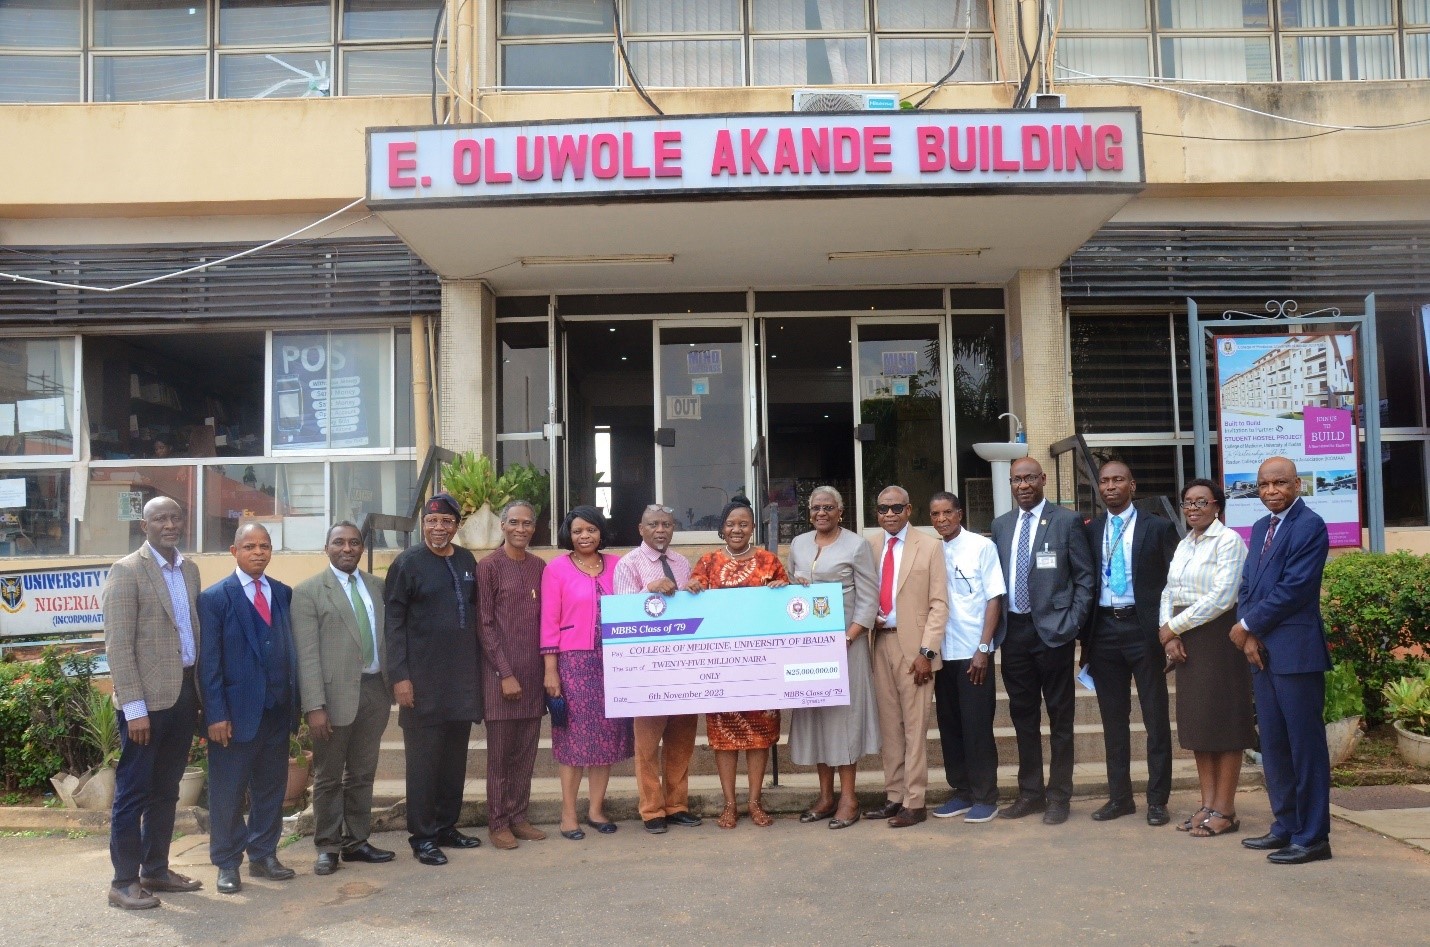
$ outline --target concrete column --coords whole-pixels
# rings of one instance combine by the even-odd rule
[[[443,280],[441,318],[438,340],[438,365],[439,445],[454,451],[474,450],[495,457],[496,393],[490,390],[495,378],[495,297],[485,282],[468,280]]]
[[[1052,479],[1052,468],[1049,445],[1074,433],[1071,380],[1068,365],[1068,339],[1061,305],[1059,269],[1019,271],[1006,287],[1008,337],[1010,361],[1010,402],[1013,410],[1024,422],[1032,457],[1042,463]],[[1062,496],[1071,497],[1071,466],[1065,457]],[[1057,496],[1056,484],[1049,482],[1048,493]]]

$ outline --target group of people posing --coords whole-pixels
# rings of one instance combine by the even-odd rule
[[[356,525],[338,522],[326,535],[327,568],[293,589],[266,575],[273,548],[264,526],[247,522],[235,532],[235,573],[200,593],[197,566],[177,549],[186,516],[175,500],[155,497],[143,510],[144,545],[112,567],[102,600],[122,744],[111,828],[111,905],[129,909],[156,907],[158,894],[202,887],[167,865],[179,783],[195,733],[208,736],[211,854],[220,893],[239,892],[245,854],[251,876],[282,880],[295,876],[277,857],[290,736],[305,717],[313,744],[315,875],[331,875],[345,862],[385,863],[395,857],[367,840],[379,746],[395,700],[404,739],[408,844],[422,865],[446,864],[445,848],[478,848],[481,840],[458,829],[472,724],[486,722],[488,834],[500,850],[547,838],[526,816],[543,715],[552,712],[552,752],[560,767],[563,838],[618,831],[604,807],[611,766],[634,756],[641,821],[652,835],[703,823],[689,808],[688,782],[698,723],[694,715],[606,717],[599,627],[601,596],[836,582],[843,588],[850,702],[790,712],[790,753],[797,764],[817,767],[820,791],[799,820],[842,830],[867,817],[904,829],[927,819],[927,727],[935,713],[951,797],[931,814],[977,823],[1040,813],[1048,825],[1066,821],[1072,792],[1075,646],[1091,675],[1103,721],[1110,799],[1091,816],[1101,822],[1136,812],[1130,773],[1130,686],[1135,680],[1147,736],[1147,822],[1167,824],[1172,759],[1166,674],[1178,672],[1178,737],[1196,756],[1202,804],[1177,827],[1200,838],[1236,831],[1235,795],[1242,753],[1259,735],[1274,821],[1266,834],[1242,842],[1286,864],[1329,858],[1329,765],[1319,718],[1328,659],[1317,603],[1328,542],[1325,523],[1300,500],[1295,464],[1277,457],[1262,464],[1257,484],[1269,514],[1254,526],[1250,548],[1220,521],[1226,498],[1217,483],[1195,479],[1181,495],[1189,533],[1178,543],[1172,523],[1133,507],[1136,483],[1124,462],[1105,463],[1097,484],[1108,512],[1090,522],[1045,499],[1046,474],[1027,457],[1011,467],[1015,509],[995,520],[991,540],[963,528],[963,503],[949,491],[928,498],[928,514],[937,538],[910,526],[914,503],[903,488],[890,485],[877,498],[878,535],[869,541],[842,527],[844,500],[833,487],[818,487],[808,498],[811,529],[792,540],[787,563],[755,544],[756,515],[739,497],[719,517],[722,546],[693,563],[670,548],[676,527],[671,509],[654,503],[641,515],[639,546],[620,558],[604,552],[611,529],[599,509],[578,505],[560,523],[558,556],[549,563],[530,551],[537,511],[517,501],[500,511],[503,544],[480,561],[454,542],[461,508],[445,493],[425,501],[421,542],[396,556],[384,581],[358,569],[365,547]],[[773,824],[760,795],[770,748],[781,736],[780,710],[741,709],[706,715],[723,796],[719,827],[738,826],[737,762],[744,751],[748,778],[745,814],[758,827]],[[998,652],[1019,754],[1017,798],[999,810],[993,667]],[[885,803],[861,813],[856,794],[856,764],[874,752],[883,758]],[[1045,778],[1039,729],[1047,706],[1052,759]],[[583,778],[588,788],[585,818],[576,811]]]

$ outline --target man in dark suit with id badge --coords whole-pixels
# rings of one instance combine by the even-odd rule
[[[1037,460],[1024,457],[1012,464],[1010,480],[1016,508],[995,519],[992,529],[1009,595],[997,646],[1002,652],[1002,673],[1019,752],[1018,798],[999,812],[1003,818],[1019,818],[1041,811],[1046,824],[1062,824],[1068,817],[1072,783],[1074,743],[1074,643],[1094,600],[1095,566],[1080,515],[1045,501],[1046,475]],[[1042,702],[1047,704],[1051,733],[1051,762],[1046,784],[1044,779],[1040,730]]]

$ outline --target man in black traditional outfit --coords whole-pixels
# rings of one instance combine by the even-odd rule
[[[424,504],[421,524],[423,544],[405,550],[391,563],[384,592],[387,663],[403,731],[406,762],[407,823],[414,857],[427,866],[447,863],[442,847],[476,848],[481,840],[456,830],[466,775],[466,759],[472,724],[482,721],[481,666],[477,633],[478,607],[475,558],[468,550],[452,545],[461,510],[453,498],[443,492]]]

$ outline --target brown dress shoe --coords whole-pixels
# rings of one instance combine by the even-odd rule
[[[141,877],[140,882],[142,887],[149,892],[193,892],[202,889],[202,882],[170,870],[164,876],[146,877]]]
[[[888,820],[888,825],[893,828],[909,827],[926,821],[927,815],[927,807],[920,807],[916,809],[905,808],[900,809],[898,813]]]
[[[111,885],[108,892],[108,903],[113,906],[128,910],[138,910],[158,907],[161,903],[159,899],[143,889],[139,882],[132,882],[122,887]]]
[[[519,822],[510,826],[511,832],[517,839],[525,841],[537,841],[544,840],[548,837],[545,832],[539,829],[529,822]]]
[[[516,837],[511,829],[504,827],[496,829],[490,831],[490,838],[491,842],[495,848],[503,850],[509,850],[518,848],[518,842]]]

